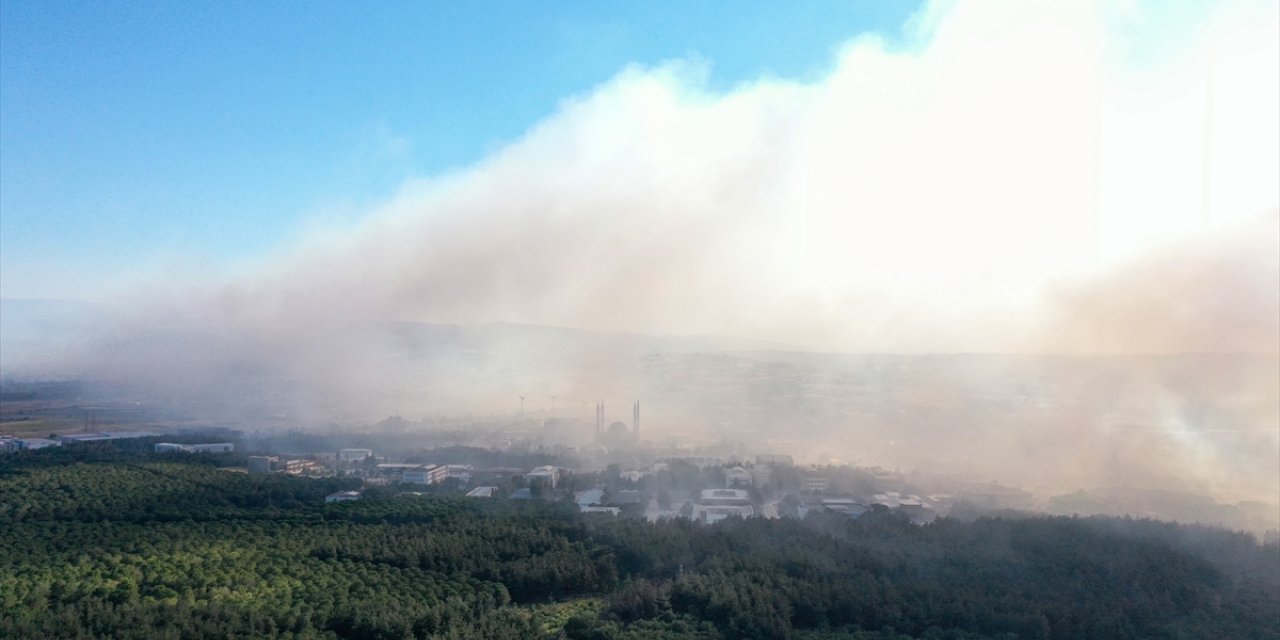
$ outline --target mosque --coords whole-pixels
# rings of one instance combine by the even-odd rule
[[[629,428],[626,423],[619,421],[614,421],[605,429],[605,406],[603,402],[598,402],[596,408],[595,436],[596,442],[610,449],[624,448],[638,444],[640,436],[640,404],[637,400],[633,405],[633,426]]]

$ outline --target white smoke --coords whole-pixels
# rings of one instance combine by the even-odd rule
[[[1276,25],[1274,6],[1223,9],[1186,44],[1152,60],[1134,54],[1166,34],[1144,24],[1141,10],[1118,15],[1084,3],[968,3],[931,5],[914,23],[913,45],[899,52],[874,39],[856,39],[840,52],[830,73],[811,83],[764,79],[719,94],[706,88],[706,66],[678,61],[656,68],[630,68],[585,95],[565,101],[557,113],[493,156],[454,174],[412,182],[355,228],[332,228],[197,294],[196,316],[250,331],[322,326],[328,321],[394,318],[446,322],[506,321],[657,333],[726,333],[826,348],[885,351],[1052,351],[1028,316],[1050,284],[1103,271],[1179,234],[1196,239],[1204,184],[1217,187],[1205,212],[1211,225],[1227,226],[1280,203]],[[1206,72],[1214,65],[1212,177],[1201,182]],[[1166,349],[1199,350],[1173,341]],[[192,313],[186,294],[177,306]]]

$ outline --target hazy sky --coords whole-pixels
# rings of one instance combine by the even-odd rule
[[[14,0],[0,5],[0,140],[0,208],[3,239],[1,294],[12,297],[98,297],[101,284],[145,270],[263,255],[319,222],[358,219],[406,180],[477,162],[555,111],[561,101],[605,81],[629,64],[653,65],[679,58],[707,60],[713,67],[709,85],[724,89],[768,74],[797,79],[813,78],[832,67],[835,47],[854,34],[874,31],[894,40],[918,2],[681,3],[628,2],[484,3],[419,2],[366,4],[333,2],[129,3],[77,2],[55,3]]]

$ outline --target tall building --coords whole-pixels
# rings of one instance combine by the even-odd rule
[[[640,439],[640,404],[638,400],[633,404],[633,435],[636,442],[638,443]]]
[[[604,414],[604,406],[602,401],[598,401],[596,406],[595,423],[595,439],[598,443],[601,438],[603,430]]]

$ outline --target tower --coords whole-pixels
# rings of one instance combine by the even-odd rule
[[[598,443],[602,434],[604,413],[603,402],[597,402],[595,410],[595,438]]]
[[[638,400],[633,404],[633,437],[638,444],[640,437],[640,404]]]

